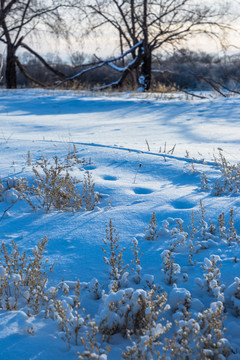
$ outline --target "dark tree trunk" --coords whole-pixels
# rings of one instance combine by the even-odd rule
[[[150,89],[151,81],[151,76],[152,56],[152,52],[149,43],[148,34],[149,36],[148,29],[147,19],[148,17],[148,0],[144,0],[143,3],[143,33],[144,39],[143,37],[142,56],[142,60],[140,70],[139,84],[142,91],[146,91]]]
[[[17,82],[16,67],[16,63],[15,50],[13,46],[8,46],[7,53],[6,66],[6,70],[5,74],[6,78],[6,87],[9,89],[13,89],[17,88]]]
[[[151,77],[152,59],[152,55],[151,51],[148,46],[144,48],[142,58],[140,73],[139,82],[140,88],[143,90],[141,91],[146,91],[150,89],[151,83]]]

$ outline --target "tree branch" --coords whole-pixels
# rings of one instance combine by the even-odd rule
[[[21,43],[20,45],[31,53],[40,60],[41,63],[48,69],[56,75],[62,79],[66,79],[66,75],[65,75],[61,72],[55,69],[44,60],[37,52],[32,49],[27,45],[25,43]]]
[[[20,62],[18,58],[16,56],[15,61],[19,69],[27,79],[28,79],[34,83],[35,83],[41,87],[45,88],[47,86],[41,82],[33,78],[27,73],[25,68],[24,67]]]

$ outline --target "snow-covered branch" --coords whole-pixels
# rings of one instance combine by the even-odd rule
[[[138,61],[139,56],[138,56],[134,59],[125,67],[120,67],[112,63],[120,60],[126,56],[134,50],[138,48],[140,48],[143,43],[143,39],[136,44],[125,52],[119,56],[115,58],[109,60],[105,60],[101,61],[95,65],[91,66],[80,71],[80,72],[65,79],[55,86],[58,87],[68,81],[74,80],[75,79],[79,77],[88,72],[104,66],[106,65],[109,66],[115,70],[123,73],[122,77],[119,80],[111,84],[101,87],[101,89],[104,88],[113,86],[119,86],[118,82],[122,83],[121,79],[127,77],[123,75],[132,69],[132,68]]]

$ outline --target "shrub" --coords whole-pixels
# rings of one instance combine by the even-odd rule
[[[98,202],[100,197],[100,195],[94,191],[94,184],[91,173],[88,170],[84,176],[83,180],[79,180],[71,175],[71,172],[76,165],[79,170],[83,170],[82,166],[86,163],[84,159],[80,160],[75,153],[72,155],[70,154],[61,162],[56,155],[53,159],[53,163],[45,157],[43,157],[33,165],[33,171],[34,175],[31,186],[27,181],[21,181],[17,180],[16,188],[21,197],[26,200],[35,212],[39,208],[43,209],[48,213],[51,209],[55,209],[63,211],[77,211],[81,209],[85,206],[85,210],[93,210]],[[81,191],[79,184],[82,183],[82,189]]]
[[[163,327],[163,325],[159,323],[159,315],[166,305],[167,297],[167,293],[161,293],[160,289],[154,285],[145,290],[141,289],[134,290],[133,288],[128,288],[115,292],[111,292],[107,295],[105,294],[102,299],[103,299],[99,314],[96,319],[100,330],[104,335],[112,335],[116,333],[122,333],[123,335],[130,334],[137,334],[146,335],[147,331],[154,330],[158,333]]]
[[[229,194],[227,193],[234,194],[239,193],[240,185],[240,165],[238,164],[232,164],[228,161],[226,159],[222,153],[223,152],[219,151],[219,158],[215,158],[215,162],[217,166],[218,166],[220,170],[222,175],[221,178],[216,181],[213,187],[212,192],[215,196],[218,196],[224,194]]]
[[[42,305],[48,301],[46,287],[48,279],[46,274],[47,262],[43,260],[43,255],[45,251],[47,242],[47,238],[45,236],[31,252],[32,253],[29,257],[26,253],[20,254],[17,244],[12,241],[11,246],[7,246],[3,243],[1,244],[0,251],[0,308],[7,310],[17,310],[27,304],[32,309],[34,313],[38,313]],[[52,271],[52,267],[50,267],[48,271]]]

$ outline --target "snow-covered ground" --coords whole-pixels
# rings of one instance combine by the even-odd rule
[[[160,318],[165,317],[173,326],[159,339],[172,338],[184,323],[176,325],[175,320],[183,320],[187,324],[186,308],[195,322],[200,325],[199,334],[207,334],[206,325],[199,318],[208,312],[209,323],[213,320],[216,308],[224,310],[226,332],[221,329],[215,350],[201,339],[201,346],[216,353],[205,353],[205,358],[223,359],[219,353],[230,359],[240,359],[240,304],[240,258],[240,241],[230,224],[230,210],[234,209],[235,230],[240,233],[240,197],[237,191],[240,186],[240,171],[237,167],[232,170],[227,185],[220,168],[213,159],[220,156],[237,165],[240,157],[240,97],[221,98],[209,96],[209,100],[189,99],[175,95],[171,98],[127,93],[104,95],[62,91],[25,90],[7,91],[1,90],[0,95],[0,175],[5,188],[0,203],[0,240],[7,245],[16,242],[21,253],[26,250],[28,254],[45,235],[48,239],[46,255],[50,265],[55,263],[53,270],[48,276],[46,291],[51,287],[59,285],[64,278],[66,287],[79,279],[82,285],[79,315],[83,320],[89,313],[101,328],[110,326],[110,321],[115,321],[116,329],[108,341],[111,348],[108,358],[113,360],[121,358],[121,352],[132,344],[121,329],[120,319],[124,317],[124,297],[128,299],[127,303],[133,304],[129,313],[133,314],[140,301],[138,297],[142,290],[147,298],[147,283],[153,281],[168,293],[167,303],[172,307],[161,315],[154,326],[161,322]],[[70,340],[71,347],[61,338],[65,336],[55,312],[50,316],[46,316],[46,302],[36,314],[25,304],[11,311],[4,310],[6,299],[0,292],[0,360],[52,359],[65,360],[77,359],[83,348],[80,341],[75,346],[74,337]],[[15,201],[19,193],[9,184],[24,177],[31,182],[33,178],[32,166],[44,156],[52,162],[55,155],[62,162],[69,153],[75,153],[79,159],[85,158],[87,163],[80,167],[75,163],[70,170],[70,174],[80,179],[90,170],[100,199],[94,210],[64,211],[39,209],[35,212],[25,199]],[[103,241],[110,218],[119,235],[119,249],[126,248],[123,254],[125,264],[130,264],[132,257],[133,238],[137,239],[141,261],[141,271],[137,280],[133,262],[119,280],[119,287],[116,300],[109,284],[109,268],[104,261],[102,247],[107,248]],[[0,271],[1,290],[5,278],[4,261],[1,256]],[[71,303],[71,288],[69,294],[59,294],[59,298],[64,304]],[[175,264],[169,281],[169,270],[166,265],[168,254]],[[154,212],[157,223],[156,229],[147,229]],[[87,325],[81,324],[78,337],[85,336]],[[107,305],[117,300],[115,311],[111,312]],[[96,294],[93,279],[97,279],[100,285]],[[75,315],[73,311],[71,327],[74,334]],[[225,213],[225,223],[218,220],[221,213]],[[223,338],[228,340],[225,345],[228,350],[222,350]],[[197,340],[191,342],[196,351]],[[135,296],[126,293],[129,287]],[[216,334],[209,341],[213,345]],[[195,220],[192,231],[192,213]],[[107,347],[108,343],[103,341],[102,347]],[[97,342],[102,341],[98,333]],[[10,186],[6,190],[6,180]],[[191,358],[196,359],[194,351]]]

